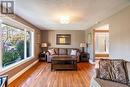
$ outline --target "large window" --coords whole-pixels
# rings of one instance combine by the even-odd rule
[[[15,27],[5,24],[1,24],[1,28],[2,36],[1,34],[2,40],[2,45],[1,43],[2,47],[1,45],[2,49],[2,53],[1,53],[2,55],[0,59],[2,59],[2,68],[6,67],[10,65],[25,59],[28,58],[32,57],[33,55],[33,39],[32,41],[33,37],[33,31],[28,30],[26,29],[22,29]]]
[[[26,34],[26,47],[27,57],[31,57],[32,55],[32,35],[30,31],[27,31]]]

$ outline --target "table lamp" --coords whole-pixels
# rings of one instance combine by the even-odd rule
[[[46,52],[45,51],[44,48],[47,48],[47,43],[42,43],[41,45],[42,49],[42,53]]]
[[[88,46],[87,45],[85,42],[81,42],[83,43],[80,43],[80,47],[82,48],[82,53],[84,53],[84,48]]]

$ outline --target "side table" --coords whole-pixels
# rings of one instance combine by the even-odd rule
[[[80,61],[83,62],[89,62],[89,53],[81,53],[80,56]]]
[[[46,61],[46,54],[44,53],[40,53],[39,56],[39,60],[44,61]]]

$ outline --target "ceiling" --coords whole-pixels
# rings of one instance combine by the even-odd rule
[[[45,30],[45,29],[50,30],[84,30],[90,27],[96,23],[114,14],[122,9],[126,7],[130,4],[130,0],[15,0],[15,8],[16,14],[28,21],[39,28]],[[68,24],[60,24],[59,20],[60,21],[59,17],[61,16],[69,16],[70,18],[70,23]]]

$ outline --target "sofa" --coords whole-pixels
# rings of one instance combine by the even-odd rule
[[[46,55],[47,59],[46,57],[47,62],[51,62],[51,59],[55,57],[60,57],[58,58],[62,57],[66,57],[64,58],[70,57],[78,59],[77,60],[78,63],[80,61],[79,56],[80,56],[80,52],[79,49],[73,48],[49,48],[47,52],[46,51]]]
[[[108,80],[102,79],[98,76],[100,75],[99,72],[99,65],[98,68],[96,64],[96,68],[94,70],[94,74],[92,78],[90,83],[90,87],[130,87],[129,83],[130,85],[130,62],[126,62],[126,67],[125,67],[127,72],[127,76],[128,82],[127,84],[123,84],[119,82]]]

